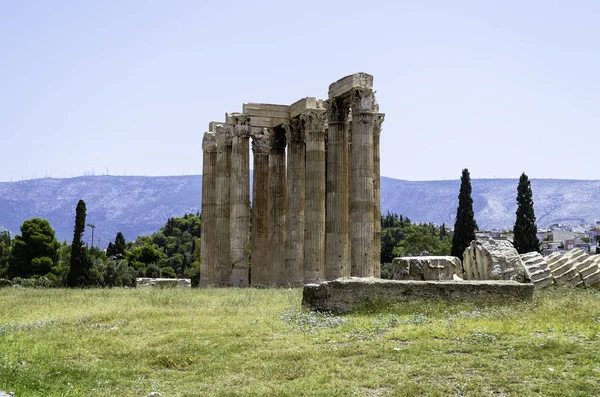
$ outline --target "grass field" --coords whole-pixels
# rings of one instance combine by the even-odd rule
[[[301,395],[413,396],[418,395],[460,396],[503,395],[581,396],[600,395],[600,291],[557,289],[537,292],[533,303],[486,305],[432,301],[419,301],[382,308],[377,312],[355,314],[341,317],[314,314],[301,310],[301,289],[191,289],[165,290],[143,289],[100,289],[82,290],[6,288],[0,290],[0,390],[12,391],[18,396],[142,396],[159,391],[163,396],[244,395],[296,396]]]

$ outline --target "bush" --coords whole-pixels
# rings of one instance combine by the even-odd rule
[[[160,269],[160,277],[163,278],[177,278],[177,276],[174,270],[170,267],[164,267]]]
[[[10,280],[6,279],[0,278],[0,288],[5,287],[9,287],[13,285],[13,284]]]

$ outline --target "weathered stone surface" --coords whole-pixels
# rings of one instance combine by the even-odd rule
[[[454,273],[462,278],[462,266],[459,258],[451,256],[423,256],[419,257],[402,257],[394,258],[392,263],[394,270],[393,280],[419,280],[423,281],[432,280],[440,281],[449,280],[453,280]]]
[[[576,267],[573,264],[569,257],[559,253],[555,253],[548,256],[546,260],[551,271],[556,285],[573,286],[581,285],[583,282]]]
[[[385,115],[382,113],[375,113],[375,126],[373,134],[373,176],[374,214],[373,254],[374,277],[381,278],[381,208],[380,165],[380,137],[382,125]]]
[[[7,392],[0,390],[0,397],[13,397],[14,395],[14,393],[12,392]]]
[[[218,279],[218,270],[216,266],[216,241],[217,237],[216,224],[216,175],[217,153],[217,145],[216,134],[213,132],[208,132],[204,134],[203,143],[203,166],[202,189],[202,226],[201,244],[200,285],[204,286],[213,284]]]
[[[338,97],[346,94],[356,88],[363,89],[373,89],[373,76],[366,73],[356,73],[340,79],[334,83],[330,84],[328,94],[330,99]]]
[[[553,277],[547,262],[543,256],[537,252],[532,252],[520,255],[524,265],[526,273],[526,281],[531,282],[535,285],[536,288],[545,288],[554,285]]]
[[[191,288],[191,279],[181,279],[159,278],[136,278],[136,287],[149,287],[147,286],[162,288]]]
[[[324,311],[340,313],[346,313],[358,310],[373,303],[387,302],[392,303],[425,298],[439,298],[453,301],[460,300],[483,301],[532,300],[535,285],[528,283],[520,283],[513,281],[421,281],[387,280],[371,278],[346,278],[313,284],[304,285],[302,305],[316,311]]]
[[[512,280],[520,282],[525,282],[525,268],[521,259],[518,253],[510,241],[489,239],[487,240],[474,240],[465,251],[463,257],[463,265],[465,280]]]
[[[268,162],[268,246],[268,263],[271,276],[270,280],[272,284],[281,285],[286,285],[285,262],[285,222],[286,200],[286,152],[285,154],[286,141],[285,130],[282,128],[274,128],[271,143],[271,150]]]
[[[271,151],[271,138],[272,130],[264,128],[253,129],[252,139],[252,143],[254,170],[253,175],[252,208],[252,213],[253,217],[251,226],[252,230],[251,246],[252,252],[252,260],[251,281],[251,285],[269,285],[271,280],[267,261],[269,240],[268,231],[268,222],[269,212],[268,208],[269,194],[269,154]]]
[[[575,277],[572,281],[571,285],[596,286],[600,281],[600,271],[597,264],[594,260],[593,257],[581,249],[575,248],[565,253],[563,257],[568,258],[567,265],[578,270],[581,281],[580,283]]]

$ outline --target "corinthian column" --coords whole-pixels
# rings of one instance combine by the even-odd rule
[[[270,271],[271,283],[282,285],[286,285],[285,266],[285,215],[286,201],[285,170],[286,166],[285,161],[285,150],[286,142],[285,131],[281,126],[273,128],[271,152],[269,158],[269,189],[268,210],[269,222],[268,226],[269,234],[269,239],[268,260]]]
[[[228,117],[228,123],[231,123],[232,130],[231,178],[230,191],[231,210],[230,219],[230,238],[232,272],[230,282],[232,286],[241,287],[249,286],[249,243],[250,219],[249,151],[250,119],[241,114],[234,114]]]
[[[230,237],[230,214],[231,210],[230,201],[231,158],[232,142],[230,125],[217,126],[216,130],[217,144],[216,181],[216,225],[215,227],[217,235],[216,248],[216,262],[218,270],[218,275],[217,284],[222,285],[228,285],[230,281],[232,269],[231,262]]]
[[[211,131],[204,134],[202,145],[203,151],[202,198],[202,207],[201,214],[202,218],[201,241],[200,285],[205,286],[213,284],[217,277],[217,270],[215,265],[216,217],[215,177],[217,154],[217,143],[215,134]]]
[[[326,249],[325,240],[325,214],[326,202],[325,197],[326,193],[325,184],[326,177],[325,124],[325,109],[313,109],[305,111],[300,117],[301,125],[305,131],[306,139],[306,178],[305,211],[304,282],[312,282],[326,279],[325,264]]]
[[[267,258],[268,252],[268,228],[269,208],[268,204],[269,198],[269,156],[271,149],[271,144],[269,130],[265,128],[252,128],[253,167],[252,213],[251,256],[252,265],[251,272],[251,285],[270,285],[269,271]]]
[[[325,270],[327,279],[333,279],[350,275],[350,256],[348,190],[348,121],[349,103],[346,96],[334,97],[330,96],[327,103],[328,111],[327,155],[326,195],[326,259]]]
[[[374,277],[379,278],[381,277],[381,207],[380,202],[381,198],[380,185],[380,138],[381,128],[385,115],[382,113],[375,113],[375,120],[373,138],[373,159],[374,181],[373,185],[374,201],[374,225],[373,248],[373,255]]]
[[[287,159],[286,202],[285,225],[285,267],[283,280],[285,284],[298,285],[302,284],[304,276],[305,198],[305,174],[306,170],[305,163],[305,131],[299,117],[295,117],[283,126],[285,126],[288,146]]]
[[[355,89],[352,93],[352,141],[351,164],[351,259],[352,267],[350,275],[360,277],[372,277],[374,273],[373,255],[374,223],[374,174],[373,170],[374,156],[373,142],[374,128],[374,94],[372,89]]]

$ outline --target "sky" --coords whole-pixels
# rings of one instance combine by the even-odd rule
[[[413,181],[459,179],[462,168],[468,168],[472,178],[518,178],[523,171],[531,178],[600,179],[596,158],[600,135],[600,2],[594,0],[462,1],[205,1],[201,0],[137,1],[56,1],[0,0],[0,143],[1,153],[0,182],[46,177],[60,178],[84,175],[194,175],[202,173],[202,137],[211,120],[223,120],[225,112],[240,112],[244,101],[289,104],[308,95],[326,99],[329,84],[351,73],[364,72],[373,75],[379,109],[386,114],[381,137],[381,175]]]

